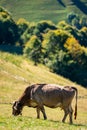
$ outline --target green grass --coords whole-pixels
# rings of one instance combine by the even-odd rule
[[[68,13],[73,11],[79,14],[80,15],[85,15],[84,12],[81,11],[76,5],[72,4],[72,1],[70,0],[64,0],[62,1],[64,5],[64,6],[57,1],[59,0],[37,0],[37,2],[34,0],[28,0],[30,1],[26,0],[25,1],[23,0],[9,0],[8,2],[5,0],[0,0],[0,5],[4,7],[9,11],[10,11],[14,19],[17,20],[22,17],[31,22],[34,21],[32,22],[37,22],[41,20],[50,20],[56,23],[59,21],[66,19],[66,17]],[[81,1],[86,4],[85,5],[87,4],[85,0],[81,0]]]
[[[60,76],[50,72],[49,69],[42,65],[35,66],[34,67],[33,62],[29,61],[23,57],[21,56],[10,54],[11,53],[0,52],[0,130],[46,130],[64,130],[62,129],[69,130],[87,130],[87,104],[86,106],[87,98],[87,89],[86,89],[83,87],[72,82],[71,81]],[[12,114],[12,105],[9,103],[11,103],[19,98],[24,90],[28,85],[32,84],[34,83],[54,83],[62,85],[69,85],[77,87],[79,92],[78,105],[78,113],[77,120],[73,120],[74,122],[74,124],[73,125],[69,125],[69,121],[67,117],[66,123],[62,123],[61,121],[63,117],[63,111],[59,109],[61,108],[53,109],[52,109],[45,107],[48,119],[47,120],[43,120],[43,117],[41,113],[41,119],[36,119],[36,111],[34,108],[30,108],[26,107],[23,109],[23,116],[13,117]],[[73,110],[75,106],[75,98],[73,101]]]
[[[81,112],[82,116],[84,116],[84,122],[82,119],[81,123],[79,120],[81,119],[80,114],[79,119],[78,118],[76,122],[75,120],[73,125],[69,125],[68,121],[68,119],[66,123],[62,123],[61,120],[61,111],[57,109],[52,109],[54,110],[47,108],[46,107],[46,111],[48,116],[48,120],[43,120],[42,116],[41,119],[36,119],[36,113],[35,109],[31,108],[25,108],[24,111],[23,116],[21,116],[15,117],[11,115],[11,105],[0,105],[0,109],[2,113],[1,115],[0,113],[0,130],[33,130],[31,129],[36,130],[61,130],[59,129],[64,130],[62,129],[69,130],[87,130],[87,123],[86,118],[87,120],[85,113]],[[63,113],[62,114],[63,116]]]

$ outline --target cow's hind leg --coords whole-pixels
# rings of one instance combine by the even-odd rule
[[[72,120],[73,110],[71,104],[69,107],[69,114],[70,124],[74,123],[73,122]]]
[[[65,122],[66,118],[69,113],[69,109],[64,109],[64,118],[63,116],[62,122]]]
[[[44,106],[41,106],[40,109],[43,114],[44,120],[48,119],[47,118],[45,111]]]

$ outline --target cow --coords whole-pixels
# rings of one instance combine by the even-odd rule
[[[37,114],[37,118],[40,118],[40,111],[42,112],[44,119],[48,119],[47,118],[45,111],[44,106],[46,106],[50,108],[55,108],[60,107],[63,111],[64,109],[64,116],[62,120],[62,122],[65,122],[67,115],[69,115],[69,120],[71,125],[73,123],[72,118],[73,110],[71,104],[74,97],[76,95],[75,111],[74,115],[76,120],[77,112],[77,102],[78,92],[77,88],[68,86],[62,86],[64,87],[54,84],[34,84],[29,86],[25,89],[25,90],[22,95],[18,100],[13,103],[12,109],[12,113],[14,116],[21,115],[22,113],[23,107],[26,106],[36,108]]]

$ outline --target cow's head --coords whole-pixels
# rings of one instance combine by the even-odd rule
[[[22,112],[23,105],[18,101],[16,101],[13,103],[12,109],[12,113],[14,116],[21,115],[22,115],[21,111]]]

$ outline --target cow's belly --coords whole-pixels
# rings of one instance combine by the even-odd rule
[[[51,107],[52,108],[61,107],[62,105],[62,100],[60,96],[56,96],[58,95],[54,93],[54,95],[48,94],[44,95],[40,98],[45,106]]]
[[[51,101],[53,102],[44,102],[43,104],[48,107],[53,108],[62,107],[62,103],[60,102],[55,102]]]
[[[62,105],[62,103],[60,102],[56,104],[55,107],[56,108],[57,107],[61,107]]]
[[[30,102],[30,106],[35,108],[36,107],[39,105],[35,102],[31,100]]]

